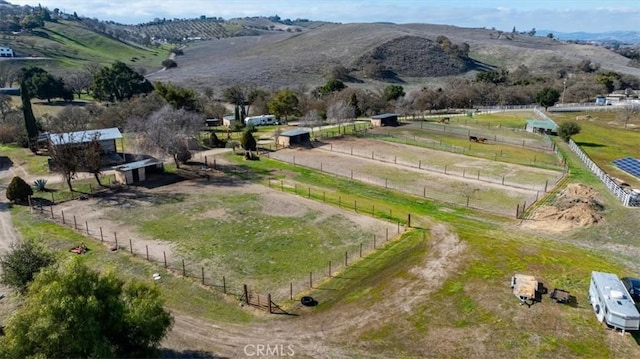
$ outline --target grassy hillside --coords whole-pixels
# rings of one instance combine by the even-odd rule
[[[86,63],[95,63],[108,64],[118,60],[124,62],[133,67],[143,67],[149,69],[157,69],[161,67],[161,62],[167,55],[166,49],[150,49],[116,40],[86,28],[80,22],[66,21],[46,22],[44,28],[35,29],[30,33],[25,32],[17,35],[6,35],[8,45],[12,47],[18,56],[32,58],[48,58],[43,60],[47,67],[56,68],[76,68]]]

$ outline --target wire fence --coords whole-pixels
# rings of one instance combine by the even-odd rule
[[[383,236],[374,235],[370,240],[350,245],[341,256],[332,258],[329,254],[326,259],[326,267],[303,273],[290,281],[288,286],[280,285],[272,291],[252,290],[245,282],[229,279],[238,275],[218,275],[220,271],[189,262],[183,258],[174,258],[172,253],[165,250],[159,244],[155,246],[153,241],[139,239],[116,231],[110,232],[98,225],[94,224],[69,210],[56,210],[56,205],[77,200],[86,200],[90,194],[55,202],[37,198],[29,198],[30,210],[32,214],[71,228],[88,239],[105,246],[112,252],[124,252],[160,266],[173,275],[194,280],[205,287],[236,298],[241,304],[261,309],[273,314],[288,314],[282,306],[275,303],[289,303],[300,298],[311,289],[345,269],[357,261],[384,247],[387,243],[403,233],[411,227],[411,214],[393,213],[391,209],[359,206],[356,200],[352,203],[343,202],[341,196],[332,192],[311,191],[310,187],[304,192],[297,184],[280,181],[277,185],[270,181],[269,186],[273,189],[277,189],[338,206],[338,207],[391,222],[395,222],[394,231],[388,226]],[[395,218],[406,215],[405,220],[398,222]],[[99,192],[104,192],[110,189],[103,189]]]

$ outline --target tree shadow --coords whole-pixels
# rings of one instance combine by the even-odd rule
[[[229,357],[220,356],[209,352],[199,350],[192,350],[188,349],[184,350],[171,349],[167,348],[161,348],[160,351],[160,358],[164,358],[196,359],[225,359]]]
[[[0,170],[3,170],[11,168],[13,166],[13,162],[9,157],[5,156],[0,156]]]
[[[596,143],[586,142],[576,142],[577,145],[581,147],[590,147],[594,148],[603,147],[608,147],[605,145]]]

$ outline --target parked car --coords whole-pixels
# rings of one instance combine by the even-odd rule
[[[636,278],[628,277],[622,277],[621,281],[631,296],[635,303],[636,302],[640,302],[640,279]]]

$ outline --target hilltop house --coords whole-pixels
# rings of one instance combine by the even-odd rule
[[[14,57],[15,55],[11,47],[0,47],[0,57]]]

